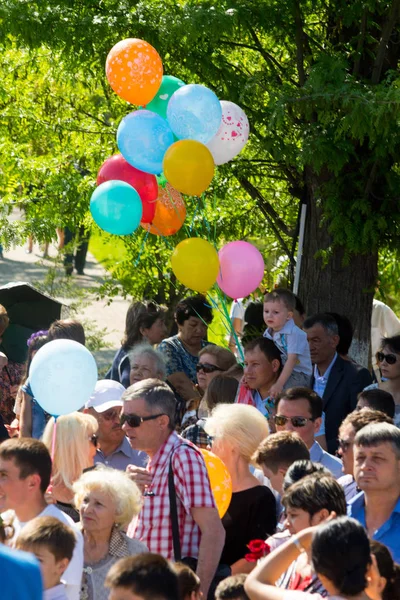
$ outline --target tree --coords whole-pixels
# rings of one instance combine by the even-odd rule
[[[101,3],[72,3],[67,0],[51,0],[44,5],[38,2],[20,3],[15,0],[5,0],[0,11],[9,33],[32,48],[45,46],[62,51],[69,69],[83,69],[103,81],[101,72],[107,52],[116,41],[125,37],[142,37],[157,47],[164,60],[166,71],[189,81],[201,82],[215,90],[218,96],[239,103],[249,115],[253,136],[246,153],[232,164],[220,169],[217,184],[234,179],[256,204],[268,223],[268,232],[276,237],[293,270],[299,205],[307,204],[307,221],[300,294],[310,312],[329,310],[346,313],[355,325],[360,359],[367,352],[372,298],[377,279],[378,252],[380,248],[396,247],[399,237],[399,126],[399,77],[396,70],[399,57],[399,0],[388,2],[378,0],[328,3],[321,0],[261,0],[256,3],[252,0],[176,3],[171,0],[154,0],[129,4],[120,0],[106,0]]]

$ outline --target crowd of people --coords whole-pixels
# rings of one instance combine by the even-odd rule
[[[229,349],[210,343],[206,334],[214,312],[203,295],[186,297],[176,305],[174,334],[167,338],[166,310],[152,302],[134,302],[128,310],[123,341],[104,379],[100,379],[81,410],[55,418],[44,411],[30,386],[30,364],[42,346],[62,338],[86,345],[84,327],[74,319],[55,321],[47,331],[37,331],[28,339],[26,365],[15,366],[12,386],[4,384],[4,370],[9,366],[7,357],[0,352],[0,566],[4,598],[19,600],[219,600],[291,600],[331,598],[346,600],[400,600],[400,455],[400,331],[382,331],[373,366],[357,364],[351,357],[352,325],[344,315],[328,313],[307,316],[298,297],[282,287],[266,293],[263,302],[251,302],[245,310],[233,311],[235,334],[228,340]],[[207,448],[223,462],[229,475],[232,494],[226,513],[221,513],[202,452]],[[9,321],[6,310],[0,306],[0,341]]]

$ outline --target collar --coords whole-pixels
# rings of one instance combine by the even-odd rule
[[[129,458],[132,456],[132,448],[129,442],[129,439],[125,436],[122,442],[119,447],[118,447],[109,455],[107,456],[113,456],[118,453],[120,452],[122,453]],[[103,456],[105,456],[100,447],[96,450]]]
[[[322,377],[319,373],[319,372],[317,364],[314,364],[314,378],[317,379],[324,379],[326,382],[328,379],[333,366],[336,361],[338,356],[337,352],[335,352],[335,354],[330,364]]]
[[[268,331],[271,336],[278,336],[281,334],[288,333],[292,333],[293,329],[294,329],[295,325],[293,318],[289,319],[288,319],[284,326],[277,332],[275,332],[270,328],[268,328]]]
[[[365,514],[365,496],[364,491],[360,491],[355,497],[350,500],[348,504],[351,509],[352,513],[354,510],[358,510],[361,508],[364,512]],[[395,513],[399,513],[400,515],[400,495],[393,509],[392,514]]]
[[[131,553],[129,549],[126,537],[124,533],[115,526],[114,526],[112,530],[109,545],[109,554],[118,558],[122,558],[130,555]]]
[[[323,455],[323,449],[320,445],[315,439],[313,444],[309,450],[310,452],[310,457],[312,451],[314,456],[312,460],[314,462],[319,462]]]
[[[164,466],[167,462],[171,453],[176,446],[180,444],[181,440],[180,436],[177,435],[175,431],[172,431],[168,438],[162,445],[152,459],[148,462],[148,469],[153,471],[160,466]]]

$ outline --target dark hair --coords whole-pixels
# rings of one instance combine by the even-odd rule
[[[174,571],[177,575],[178,579],[179,595],[180,600],[185,600],[186,597],[191,595],[193,592],[195,593],[199,592],[200,588],[200,579],[192,569],[188,566],[183,563],[178,563],[173,564]]]
[[[44,443],[38,440],[31,438],[14,438],[6,440],[0,444],[0,457],[4,460],[13,460],[20,471],[19,478],[24,479],[33,474],[38,474],[41,480],[40,489],[44,495],[49,485],[51,476],[52,466],[51,458],[48,450]]]
[[[7,328],[9,324],[9,319],[6,308],[2,305],[0,303],[0,335],[2,335]]]
[[[263,353],[270,363],[274,360],[278,360],[282,368],[282,355],[280,351],[272,340],[264,337],[260,337],[253,340],[247,344],[244,348],[245,353],[253,350],[257,348]]]
[[[351,425],[354,429],[356,433],[368,425],[372,423],[386,423],[393,424],[393,419],[381,411],[366,408],[358,411],[357,410],[352,412],[347,415],[340,426],[340,430],[347,425]]]
[[[263,317],[263,303],[258,301],[254,302],[250,302],[245,309],[244,318],[244,326],[241,341],[243,346],[245,346],[254,339],[261,337],[265,329],[265,325]]]
[[[276,301],[282,302],[289,311],[293,311],[296,307],[296,299],[293,293],[289,290],[285,288],[277,288],[269,292],[266,292],[264,296],[264,302],[278,302]]]
[[[21,386],[25,383],[29,375],[29,369],[35,353],[49,341],[47,335],[41,335],[36,337],[32,340],[28,346],[28,353],[27,358],[25,363],[24,372],[21,381]]]
[[[191,296],[181,300],[176,307],[175,312],[175,318],[177,323],[181,325],[191,317],[196,317],[201,319],[207,324],[211,323],[213,316],[212,310],[205,296],[200,294],[195,296]]]
[[[77,342],[85,346],[86,341],[84,329],[82,325],[78,320],[70,319],[66,319],[64,320],[57,320],[52,323],[49,329],[48,334],[48,341],[52,341],[58,339],[69,339]]]
[[[336,320],[332,316],[327,313],[318,313],[307,318],[304,322],[303,326],[305,330],[310,328],[318,324],[322,326],[329,335],[339,335],[338,326]]]
[[[309,475],[315,474],[319,474],[328,476],[332,476],[332,473],[325,467],[320,463],[313,462],[310,460],[303,460],[296,460],[288,469],[285,475],[283,485],[283,491],[285,491],[292,485],[298,481]]]
[[[338,353],[345,356],[348,354],[353,338],[354,331],[350,320],[345,316],[337,313],[331,312],[325,313],[331,316],[337,323],[339,339],[339,343],[336,349]]]
[[[371,552],[376,558],[379,574],[386,579],[386,584],[382,594],[382,600],[400,600],[400,566],[394,562],[390,552],[386,546],[375,540],[370,540],[370,546]]]
[[[318,512],[325,509],[330,513],[334,511],[338,516],[345,515],[347,511],[344,491],[342,486],[334,479],[332,475],[325,475],[313,474],[305,477],[292,485],[285,491],[281,501],[286,510],[289,508],[297,508],[303,510],[308,513],[311,517]]]
[[[323,403],[321,397],[315,392],[309,388],[303,387],[293,387],[283,391],[276,397],[275,404],[275,409],[278,410],[279,402],[283,399],[290,401],[294,401],[304,399],[308,401],[311,415],[312,419],[316,419],[322,417],[323,407]]]
[[[205,400],[208,410],[211,411],[216,405],[221,403],[230,404],[234,403],[239,385],[239,382],[236,378],[224,375],[218,375],[212,379],[205,393]]]
[[[228,577],[219,583],[216,589],[215,594],[215,600],[249,600],[249,598],[245,591],[244,586],[247,576],[246,574],[237,574]]]
[[[394,425],[384,422],[382,423],[372,423],[366,426],[357,433],[354,442],[356,446],[369,447],[373,447],[385,443],[390,443],[398,459],[400,459],[400,429]]]
[[[392,394],[384,390],[377,388],[374,389],[364,390],[359,393],[357,397],[358,402],[361,398],[366,401],[371,409],[384,413],[388,416],[393,419],[395,414],[395,403]]]
[[[305,315],[305,311],[306,312],[303,304],[299,297],[295,294],[293,294],[295,298],[295,310],[301,315]]]
[[[126,350],[131,348],[136,344],[143,341],[143,336],[140,330],[142,328],[149,329],[159,318],[164,319],[165,311],[154,302],[133,302],[129,307],[126,315],[124,336],[122,342],[122,347]]]
[[[382,338],[381,343],[381,347],[383,348],[388,346],[389,347],[396,353],[400,353],[400,335],[394,335],[396,336]]]
[[[29,551],[37,547],[44,546],[54,557],[57,562],[65,558],[71,561],[76,541],[75,535],[72,529],[58,519],[53,517],[37,517],[28,522],[19,534],[16,543],[16,548]]]
[[[371,562],[370,545],[367,533],[362,525],[354,519],[343,516],[323,524],[316,530],[312,543],[312,562],[317,575],[323,575],[329,579],[341,595],[355,596],[364,591],[367,585],[366,573]]]
[[[253,461],[260,465],[264,465],[269,468],[272,472],[276,474],[279,468],[287,468],[297,460],[302,459],[309,460],[310,456],[309,450],[304,442],[296,432],[282,431],[276,433],[270,434],[266,439],[262,441],[257,450],[253,456]]]
[[[144,553],[124,558],[117,561],[110,569],[105,580],[105,587],[112,588],[121,587],[132,591],[135,595],[143,597],[146,600],[177,600],[179,596],[178,578],[172,566],[165,558],[160,555],[151,553]]]

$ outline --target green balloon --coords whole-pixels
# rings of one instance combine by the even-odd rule
[[[161,85],[156,95],[150,103],[145,108],[156,113],[163,118],[166,119],[168,103],[173,93],[181,87],[185,85],[183,81],[173,76],[168,76],[163,76]]]

